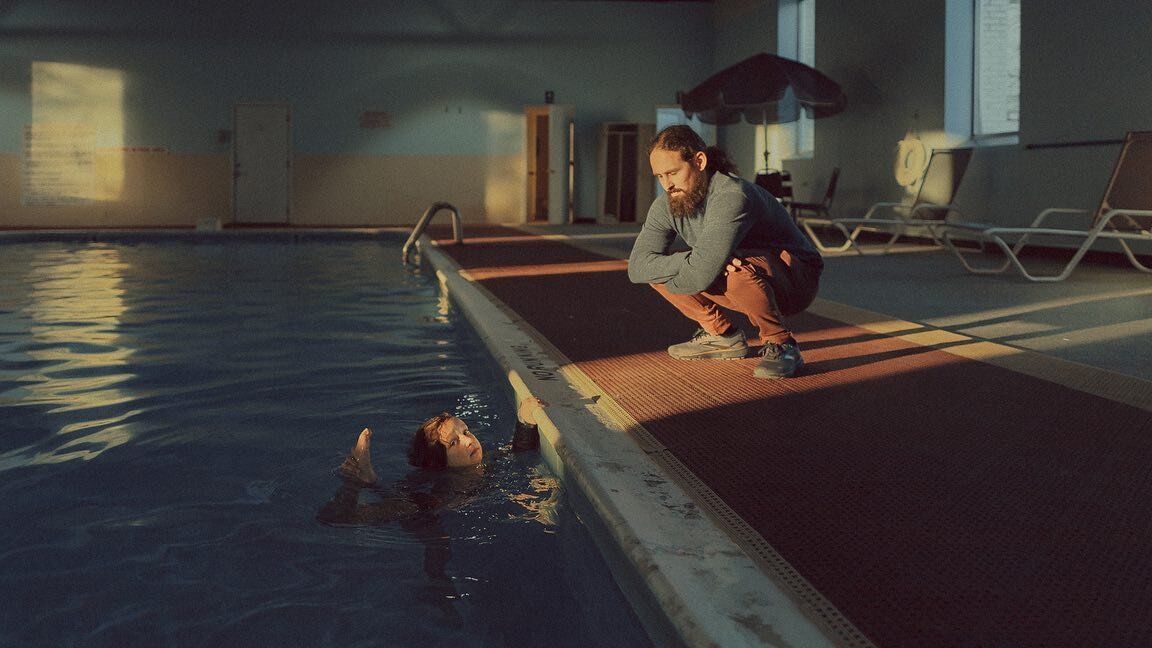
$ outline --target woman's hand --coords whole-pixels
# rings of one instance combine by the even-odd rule
[[[522,400],[519,406],[517,414],[519,420],[528,425],[537,425],[536,414],[537,409],[547,407],[548,403],[534,396],[529,396]]]

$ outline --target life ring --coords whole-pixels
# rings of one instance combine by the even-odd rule
[[[927,151],[922,141],[917,137],[907,137],[898,143],[894,167],[894,175],[898,184],[905,187],[912,185],[922,176],[927,162]]]

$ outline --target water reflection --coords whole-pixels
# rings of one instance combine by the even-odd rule
[[[25,406],[46,406],[49,413],[112,408],[113,414],[66,425],[53,432],[61,443],[53,448],[19,447],[0,454],[0,470],[31,464],[53,463],[75,459],[90,459],[133,439],[131,420],[138,411],[123,407],[133,401],[133,393],[122,385],[136,376],[125,369],[134,351],[122,344],[119,326],[126,309],[123,276],[130,265],[122,258],[120,250],[112,247],[88,247],[80,249],[38,249],[30,256],[21,283],[25,292],[13,311],[26,326],[26,335],[5,346],[4,364],[14,369],[5,370],[5,383],[16,385],[0,394],[3,403]]]

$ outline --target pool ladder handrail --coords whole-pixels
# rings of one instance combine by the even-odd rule
[[[454,243],[463,243],[463,236],[460,213],[458,209],[449,203],[445,202],[435,202],[425,211],[402,248],[402,261],[406,266],[410,261],[410,250],[420,237],[435,214],[442,210],[450,210]]]

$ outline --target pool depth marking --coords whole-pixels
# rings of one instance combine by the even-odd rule
[[[524,366],[537,380],[546,381],[554,381],[558,380],[557,371],[559,367],[554,367],[550,368],[542,361],[547,359],[540,354],[538,350],[526,344],[514,344],[509,346],[518,359],[520,359]]]

